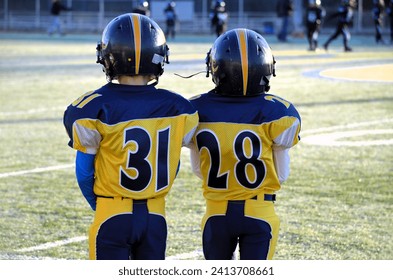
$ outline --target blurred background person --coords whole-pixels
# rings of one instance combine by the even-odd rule
[[[139,1],[138,5],[131,11],[134,13],[136,13],[144,15],[150,17],[150,6],[148,1]]]
[[[168,39],[170,35],[173,39],[175,38],[176,28],[177,15],[175,9],[176,4],[174,1],[170,1],[164,10],[164,12],[166,20],[166,35],[167,39]]]
[[[325,9],[322,7],[321,2],[320,0],[309,0],[308,2],[308,6],[306,10],[306,19],[307,37],[309,45],[309,49],[310,51],[314,51],[317,49],[318,45],[318,40],[322,19],[325,17],[326,13]]]
[[[225,1],[216,1],[214,2],[213,3],[213,8],[210,15],[211,25],[212,29],[218,37],[225,32],[227,28],[228,14],[226,10],[226,5]]]
[[[390,0],[388,3],[387,7],[386,12],[389,17],[390,27],[390,43],[393,44],[393,0]]]
[[[352,0],[342,0],[340,5],[336,13],[332,14],[328,19],[336,18],[337,17],[338,19],[335,34],[331,35],[324,45],[324,49],[327,50],[330,43],[334,40],[341,34],[343,37],[344,51],[349,53],[353,49],[349,47],[349,43],[351,36],[349,28],[353,23],[354,8],[356,8],[356,1]]]
[[[289,21],[292,16],[293,12],[293,1],[291,0],[278,0],[277,2],[276,9],[277,15],[281,20],[281,28],[277,36],[278,40],[282,42],[286,42],[287,40],[288,31],[289,25]]]
[[[373,2],[372,15],[375,27],[375,39],[377,44],[385,44],[385,43],[382,37],[382,30],[383,14],[385,6],[384,0],[373,0]]]
[[[63,36],[65,34],[62,28],[62,22],[60,17],[61,11],[70,11],[71,7],[64,6],[61,2],[60,0],[52,0],[51,10],[50,10],[52,17],[51,23],[48,29],[48,35],[52,35],[56,32]]]

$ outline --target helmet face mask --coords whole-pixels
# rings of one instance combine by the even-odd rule
[[[270,48],[267,42],[260,34],[248,29],[233,29],[223,34],[217,38],[207,56],[206,61],[208,70],[212,75],[212,79],[216,86],[216,90],[219,94],[235,96],[249,96],[261,94],[270,90],[269,80],[272,75],[275,76],[275,61]]]
[[[139,75],[153,76],[157,79],[164,73],[164,64],[168,62],[169,49],[166,43],[165,35],[159,26],[151,19],[143,15],[130,13],[124,14],[112,20],[106,27],[103,32],[101,41],[97,44],[97,63],[103,64],[103,70],[110,81],[116,79],[122,75],[132,76]]]

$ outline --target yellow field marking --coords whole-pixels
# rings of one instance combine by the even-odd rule
[[[357,67],[335,68],[324,70],[320,72],[320,76],[330,78],[358,81],[363,81],[386,82],[393,82],[393,64],[383,64],[381,65],[373,65]]]

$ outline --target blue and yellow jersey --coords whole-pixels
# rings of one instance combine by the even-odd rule
[[[190,141],[198,123],[198,115],[190,102],[178,94],[149,85],[145,86],[132,86],[109,83],[99,89],[85,94],[71,104],[64,113],[64,124],[70,138],[69,146],[84,153],[95,154],[95,172],[94,193],[99,196],[114,196],[127,197],[135,199],[144,199],[163,196],[168,192],[173,183],[179,166],[181,147]]]
[[[245,97],[237,97],[221,96],[212,91],[191,99],[191,102],[198,111],[200,122],[193,139],[195,151],[191,154],[196,154],[198,158],[195,162],[199,162],[199,167],[203,182],[204,198],[211,200],[244,200],[252,198],[261,193],[272,193],[280,189],[280,183],[275,168],[273,157],[273,149],[286,149],[298,144],[301,121],[299,114],[291,103],[274,95],[267,94]]]

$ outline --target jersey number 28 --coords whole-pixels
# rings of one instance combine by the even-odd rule
[[[262,152],[262,143],[258,135],[251,131],[247,130],[241,131],[235,138],[233,142],[233,151],[237,160],[232,171],[232,169],[223,173],[220,173],[220,169],[222,162],[226,160],[222,155],[221,146],[217,136],[212,130],[202,130],[196,135],[197,145],[200,152],[204,147],[208,150],[211,160],[211,165],[208,174],[207,185],[212,188],[223,189],[228,188],[228,180],[229,172],[233,172],[235,177],[239,184],[248,189],[255,189],[262,183],[265,178],[266,172],[266,167],[264,161],[260,159]],[[245,148],[245,141],[249,141],[252,152],[246,153]],[[252,169],[253,176],[249,176]]]

